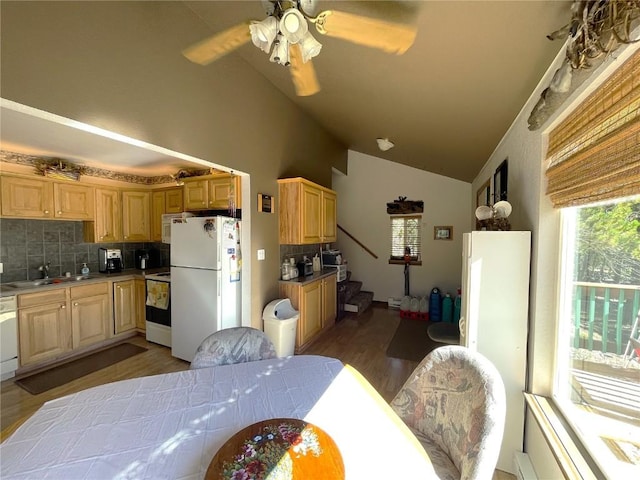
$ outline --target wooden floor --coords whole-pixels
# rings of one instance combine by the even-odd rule
[[[303,353],[321,355],[337,358],[355,368],[372,384],[385,400],[389,402],[395,395],[416,366],[417,362],[386,357],[386,349],[395,332],[400,319],[398,310],[388,310],[384,304],[374,304],[374,308],[370,309],[359,317],[347,317],[342,320],[320,340]],[[32,395],[18,387],[11,379],[0,383],[0,404],[2,440],[12,433],[15,429],[47,401],[102,384],[137,377],[184,370],[188,369],[189,363],[172,357],[169,348],[146,342],[140,335],[127,341],[146,347],[148,351],[59,387],[38,395]],[[497,470],[493,480],[512,480],[514,476]]]

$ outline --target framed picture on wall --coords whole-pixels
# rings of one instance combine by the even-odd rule
[[[494,176],[494,203],[500,201],[507,201],[507,191],[508,169],[508,159],[505,159],[499,166],[496,170]]]
[[[453,226],[434,226],[434,240],[453,240]]]
[[[488,180],[477,190],[476,197],[476,207],[492,204],[491,202],[490,179],[486,179]]]

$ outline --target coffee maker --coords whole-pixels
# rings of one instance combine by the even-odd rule
[[[104,273],[114,273],[121,272],[122,268],[122,257],[120,249],[115,249],[99,248],[99,272]]]

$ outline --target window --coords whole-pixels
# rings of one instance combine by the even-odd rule
[[[640,352],[633,349],[633,339],[639,338],[638,314],[640,310],[640,196],[603,204],[566,208],[562,210],[563,226],[560,312],[554,392],[555,400],[607,478],[636,478],[640,462]]]
[[[405,255],[409,255],[410,261],[409,263],[415,265],[421,265],[421,215],[390,215],[391,227],[391,247],[389,263],[405,264]]]

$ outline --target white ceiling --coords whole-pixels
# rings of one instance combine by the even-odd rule
[[[270,62],[267,55],[249,43],[230,54],[240,56],[336,137],[351,149],[465,181],[473,180],[517,115],[562,47],[562,41],[549,41],[545,36],[567,23],[570,16],[568,1],[422,1],[388,2],[319,0],[320,10],[335,9],[375,17],[391,18],[415,24],[419,30],[415,44],[402,56],[392,55],[337,39],[315,35],[324,46],[313,62],[322,90],[312,97],[296,97],[286,68]],[[0,148],[17,152],[64,158],[82,164],[149,175],[173,173],[186,166],[185,159],[169,152],[115,140],[83,130],[72,124],[63,125],[6,107],[5,101],[0,112]],[[213,34],[248,19],[262,19],[264,15],[260,0],[230,2],[208,1],[185,1],[185,5],[195,13],[194,22],[204,22]],[[397,146],[387,152],[378,151],[375,137],[388,137]],[[200,68],[216,69],[216,62]]]

